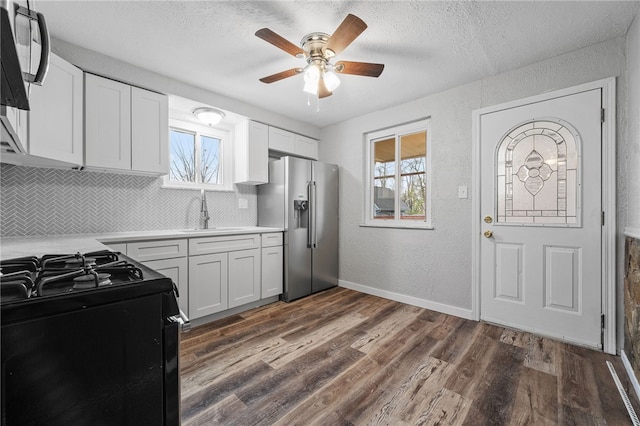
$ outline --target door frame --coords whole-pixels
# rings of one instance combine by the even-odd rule
[[[482,115],[596,89],[602,89],[602,106],[604,110],[602,128],[602,208],[605,219],[604,224],[601,228],[602,246],[601,258],[602,268],[602,311],[604,315],[603,334],[603,351],[610,354],[616,354],[616,228],[616,175],[615,171],[616,159],[616,77],[599,80],[496,105],[477,109],[472,112],[472,178],[472,319],[480,321],[480,287],[481,283],[480,276],[481,215],[480,154],[480,119]]]

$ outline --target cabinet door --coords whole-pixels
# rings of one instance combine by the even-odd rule
[[[235,175],[234,182],[242,184],[251,184],[256,185],[268,182],[268,159],[269,139],[268,126],[264,124],[248,120],[238,124],[235,129],[235,136],[236,140],[234,144],[235,170],[234,171]]]
[[[226,310],[228,307],[228,258],[226,253],[204,255],[189,257],[189,315],[192,320],[201,317]]]
[[[165,95],[138,88],[132,86],[131,91],[131,170],[164,174],[169,174],[168,115],[168,99]]]
[[[318,159],[318,141],[301,135],[295,135],[295,141],[294,139],[295,149],[295,154],[299,156],[314,159]]]
[[[144,265],[172,279],[172,280],[177,286],[179,295],[178,300],[180,309],[189,317],[189,299],[188,276],[188,263],[187,258],[175,258],[173,259],[155,260],[153,261],[143,262]]]
[[[46,82],[43,86],[32,85],[30,99],[29,130],[29,153],[32,155],[79,165],[83,164],[83,71],[72,65],[56,55],[52,54]]]
[[[261,254],[260,249],[248,250],[229,252],[229,308],[238,306],[255,301],[259,300],[261,296],[260,279],[261,273],[260,260]]]
[[[269,141],[268,126],[264,124],[252,121],[249,121],[248,128],[248,152],[247,171],[248,173],[247,180],[256,183],[268,183],[268,148]]]
[[[283,291],[283,247],[281,246],[262,248],[262,264],[261,297],[264,298],[281,294]]]
[[[90,74],[85,74],[85,166],[110,169],[131,170],[131,87],[125,84]]]
[[[278,151],[286,153],[294,153],[295,148],[294,139],[294,134],[288,131],[273,127],[269,127],[269,149]]]

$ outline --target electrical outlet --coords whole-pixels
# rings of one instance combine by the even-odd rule
[[[240,198],[239,200],[238,198],[238,207],[241,209],[247,209],[248,207],[248,201],[249,200]]]

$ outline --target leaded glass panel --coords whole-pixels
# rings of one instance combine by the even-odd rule
[[[497,147],[496,154],[497,222],[513,224],[552,224],[568,226],[579,226],[579,201],[580,157],[578,136],[565,125],[551,120],[541,120],[526,123],[517,127],[504,137]]]

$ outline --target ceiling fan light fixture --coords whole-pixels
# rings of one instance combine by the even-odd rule
[[[273,83],[302,73],[304,77],[304,92],[315,95],[320,99],[330,96],[340,83],[337,73],[373,77],[379,77],[384,68],[384,64],[348,61],[340,61],[335,65],[331,64],[331,59],[346,49],[367,27],[366,23],[354,15],[348,14],[332,35],[321,32],[309,33],[302,38],[299,47],[267,28],[263,28],[257,31],[255,35],[274,46],[298,58],[302,57],[308,64],[303,68],[293,68],[258,79],[264,83]]]
[[[309,64],[304,71],[304,78],[305,84],[303,90],[308,93],[314,95],[318,95],[318,84],[320,76],[320,70],[318,66],[314,64]]]
[[[335,72],[329,69],[327,70],[326,70],[323,77],[326,88],[331,92],[333,92],[340,84],[341,83],[338,77]]]
[[[200,107],[202,108],[197,108],[192,112],[199,120],[208,125],[211,126],[218,124],[225,116],[224,112],[217,109],[206,107]]]

